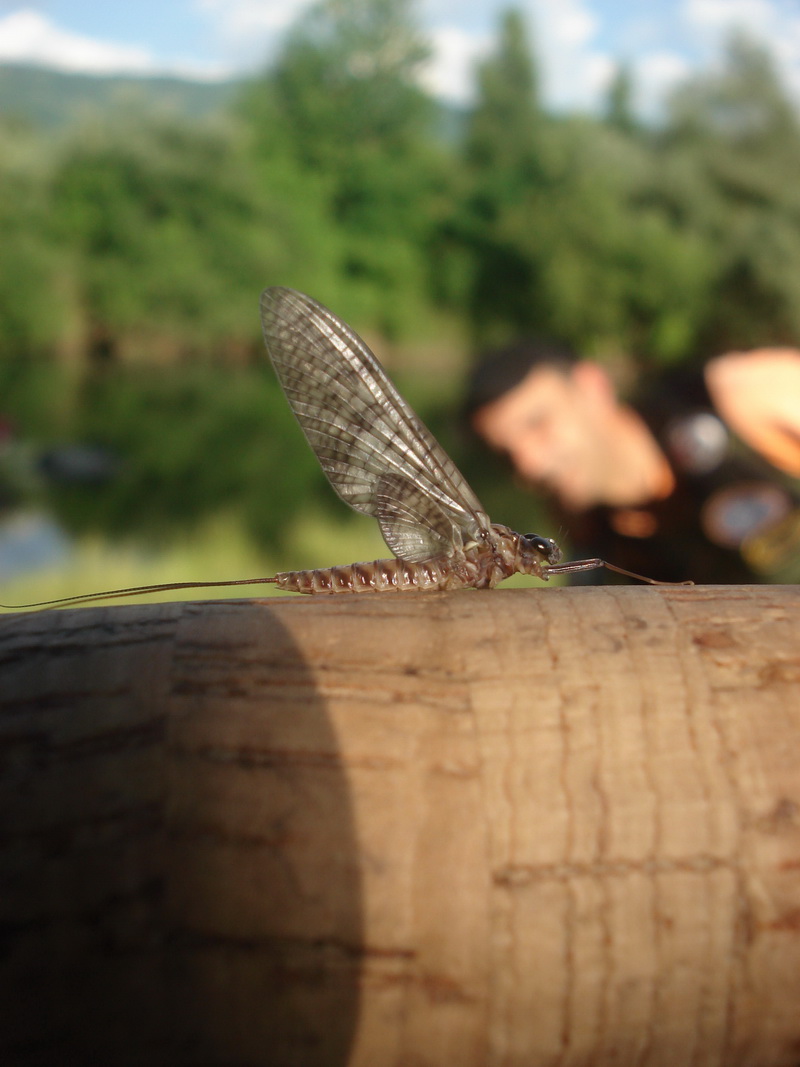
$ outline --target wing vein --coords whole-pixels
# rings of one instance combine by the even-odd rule
[[[348,504],[363,513],[385,518],[382,527],[393,551],[411,554],[416,559],[441,552],[445,540],[452,551],[454,544],[453,524],[467,541],[489,528],[490,520],[460,471],[398,392],[371,351],[348,326],[316,301],[293,290],[277,287],[262,293],[261,313],[265,344],[287,398],[334,491]]]

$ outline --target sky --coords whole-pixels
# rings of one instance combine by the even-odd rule
[[[637,107],[644,114],[655,113],[668,90],[694,70],[707,68],[718,62],[732,28],[744,28],[770,48],[786,84],[800,104],[800,0],[648,0],[639,4],[621,0],[484,0],[417,0],[418,19],[433,48],[433,56],[421,76],[427,88],[443,99],[463,104],[471,98],[473,66],[492,49],[501,12],[513,4],[526,15],[542,76],[544,99],[553,109],[580,110],[597,108],[620,60],[633,72]],[[92,0],[44,0],[40,3],[0,0],[0,62],[36,63],[63,70],[89,73],[172,74],[211,80],[240,75],[263,67],[279,46],[284,29],[314,0],[137,0],[133,4]]]

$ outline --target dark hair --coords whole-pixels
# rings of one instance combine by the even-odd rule
[[[464,417],[468,419],[479,409],[499,399],[522,382],[532,370],[542,367],[552,368],[565,374],[569,373],[579,361],[577,353],[566,343],[543,339],[523,339],[502,348],[487,351],[478,356],[468,379],[463,408]]]

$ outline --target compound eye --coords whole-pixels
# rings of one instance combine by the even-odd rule
[[[555,564],[559,562],[561,558],[561,550],[553,539],[549,538],[533,533],[523,535],[525,540],[551,564]]]

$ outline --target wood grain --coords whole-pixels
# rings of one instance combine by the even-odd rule
[[[4,1064],[405,1065],[790,1065],[800,1056],[800,587],[611,587],[116,606],[0,618],[2,995],[0,999],[0,1057]]]

